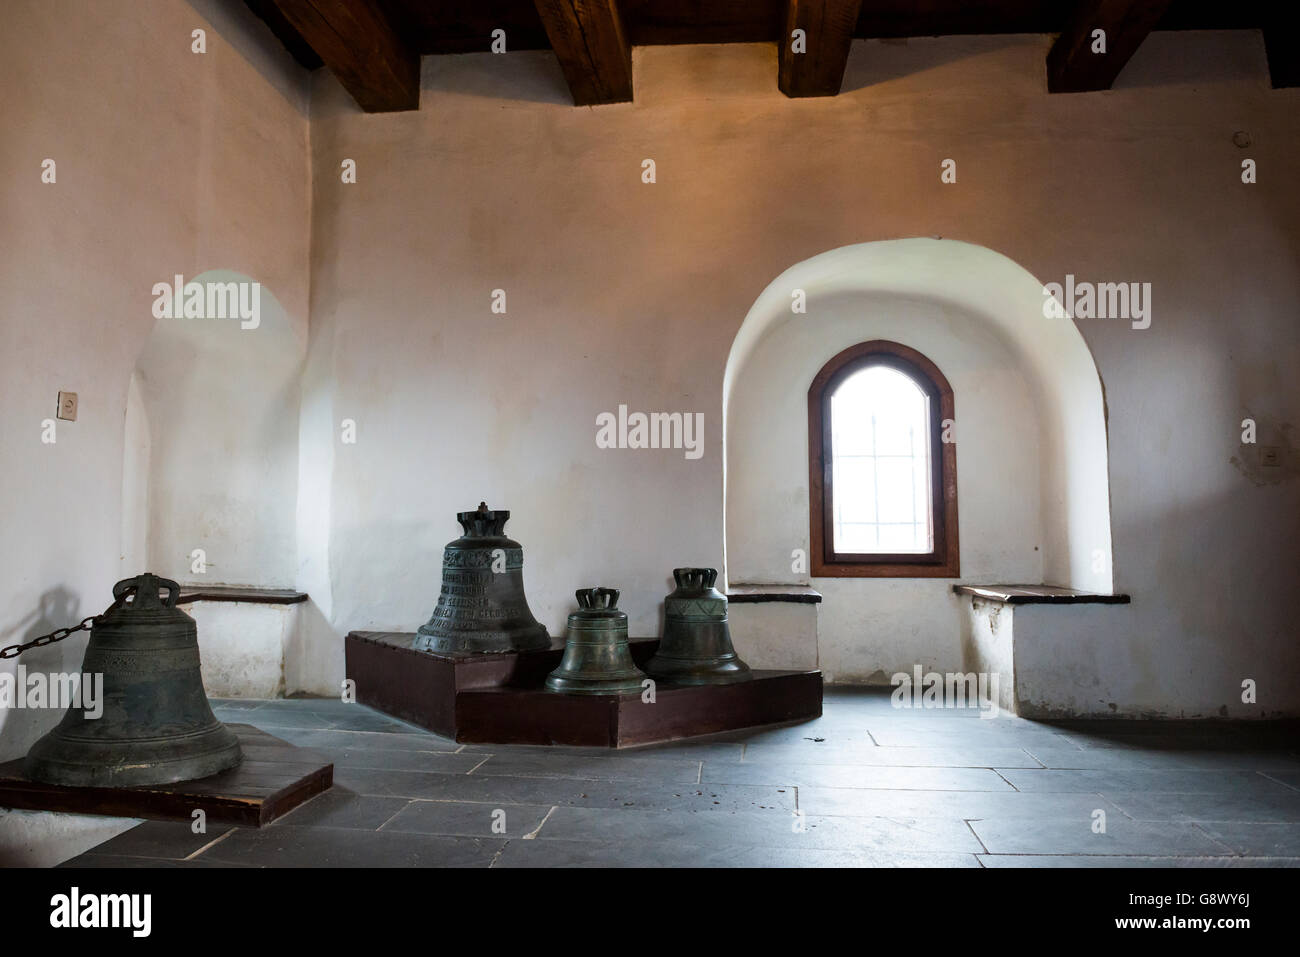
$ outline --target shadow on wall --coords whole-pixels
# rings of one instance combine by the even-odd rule
[[[35,609],[18,619],[14,625],[0,633],[0,647],[18,643],[25,643],[39,636],[75,623],[80,605],[80,597],[63,586],[58,586],[43,593]],[[24,622],[31,622],[25,629]]]
[[[227,43],[271,85],[299,115],[306,117],[309,111],[310,73],[295,62],[290,54],[262,20],[254,14],[244,2],[226,2],[222,0],[188,0],[189,5],[207,22],[195,22],[195,28],[210,28],[207,39],[209,51],[216,52],[218,39]]]
[[[964,78],[973,70],[1005,71],[1024,67],[1027,43],[1041,45],[1041,54],[1030,59],[1044,94],[1047,86],[1046,58],[1056,38],[1052,35],[1006,34],[993,36],[962,36],[860,39],[853,42],[841,88],[841,94],[876,87],[886,88],[891,82],[907,79],[950,93],[963,85],[950,66],[959,65]],[[1117,91],[1182,86],[1209,86],[1225,83],[1267,84],[1269,75],[1262,33],[1257,30],[1235,31],[1227,43],[1223,31],[1203,30],[1155,31],[1148,35],[1111,86]],[[982,66],[972,61],[988,61]]]
[[[923,72],[933,74],[929,79],[937,87],[951,90],[955,84],[946,69],[951,64],[963,64],[976,58],[997,58],[1001,50],[1024,48],[1025,40],[1022,36],[1005,36],[890,38],[854,40],[841,85],[841,94],[881,86],[895,81],[914,77]],[[1044,38],[1043,57],[1050,46],[1049,38]],[[1046,69],[1044,60],[1043,77],[1045,86]]]
[[[427,57],[422,60],[421,92],[436,91],[462,96],[490,99],[498,104],[509,101],[547,103],[573,110],[573,98],[555,54],[551,50],[517,51],[508,56],[489,53]]]
[[[61,585],[43,592],[36,607],[18,619],[14,625],[0,633],[0,647],[26,642],[59,629],[77,624],[84,615],[80,613],[82,604],[78,594]],[[29,650],[15,658],[0,661],[0,675],[14,676],[3,680],[12,684],[9,690],[16,694],[24,691],[17,678],[21,674],[49,673],[79,671],[87,638],[84,633],[75,635],[63,643]],[[0,762],[20,757],[42,735],[52,728],[62,717],[62,710],[51,708],[36,710],[16,709],[9,700],[0,709]]]

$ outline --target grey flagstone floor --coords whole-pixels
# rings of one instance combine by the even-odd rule
[[[188,823],[144,822],[63,866],[664,867],[920,866],[924,867],[1295,866],[1300,863],[1300,760],[1294,739],[1241,724],[1177,726],[1128,722],[1057,726],[1006,716],[980,718],[978,710],[894,709],[887,689],[827,688],[823,718],[804,723],[624,751],[554,747],[460,745],[356,704],[323,699],[213,701],[222,721],[246,723],[329,756],[335,763],[334,787],[261,830],[220,826],[196,836]]]

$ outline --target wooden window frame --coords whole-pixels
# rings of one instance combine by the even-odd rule
[[[871,340],[845,349],[825,364],[814,379],[808,391],[811,571],[812,577],[894,577],[941,578],[960,577],[955,442],[942,442],[943,421],[955,421],[953,392],[945,376],[927,357],[909,347],[887,340]],[[836,553],[834,549],[833,469],[830,454],[832,441],[829,402],[839,384],[854,373],[878,364],[907,374],[929,397],[932,524],[934,550],[925,554]]]

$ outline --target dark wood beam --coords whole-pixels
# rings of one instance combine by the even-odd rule
[[[1047,56],[1048,89],[1054,93],[1084,92],[1108,89],[1133,54],[1166,12],[1172,0],[1081,0]],[[1093,52],[1095,30],[1105,31],[1105,53]]]
[[[1300,48],[1295,39],[1293,31],[1280,23],[1265,25],[1263,33],[1272,86],[1274,89],[1300,86]]]
[[[283,15],[273,0],[245,0],[246,4],[266,25],[292,56],[298,64],[308,70],[315,70],[324,64]]]
[[[897,38],[948,35],[1040,33],[1061,33],[1073,5],[1057,0],[872,0],[863,3],[854,33],[855,38]],[[423,55],[487,51],[493,29],[505,29],[509,51],[551,49],[551,44],[532,0],[380,0],[393,26],[416,52]],[[787,0],[618,0],[618,9],[627,39],[634,46],[691,43],[749,43],[778,41],[784,25]],[[1156,29],[1267,29],[1261,0],[1180,0],[1172,4]],[[244,0],[262,18],[309,70],[321,63],[287,22],[282,28],[275,0]]]
[[[778,86],[783,93],[790,97],[833,96],[839,92],[860,10],[862,0],[787,0],[783,32],[779,41]],[[793,34],[796,29],[804,31],[804,52],[796,52]]]
[[[536,8],[568,83],[575,105],[591,105],[631,101],[633,97],[631,50],[619,13],[616,0],[534,0]]]
[[[384,112],[419,109],[420,58],[396,32],[376,0],[273,0],[286,20],[308,44],[366,112]]]

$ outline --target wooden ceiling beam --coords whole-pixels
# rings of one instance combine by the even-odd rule
[[[1300,50],[1294,37],[1294,32],[1281,22],[1268,24],[1264,27],[1263,34],[1272,87],[1276,89],[1300,86]]]
[[[280,12],[366,112],[387,112],[419,109],[420,58],[395,31],[377,0],[273,0]]]
[[[779,43],[778,86],[785,95],[793,97],[834,96],[840,91],[849,52],[863,0],[787,0],[783,31]],[[802,37],[796,39],[795,30],[803,31]]]
[[[534,0],[535,7],[567,80],[575,105],[592,105],[632,101],[633,95],[631,49],[618,9],[617,0]]]
[[[273,0],[245,0],[246,4],[268,27],[300,66],[313,71],[323,65],[321,60],[287,20]]]
[[[1166,12],[1172,0],[1080,0],[1047,57],[1048,89],[1053,93],[1088,92],[1108,89],[1133,54]],[[1104,53],[1099,50],[1098,30],[1104,31]]]

